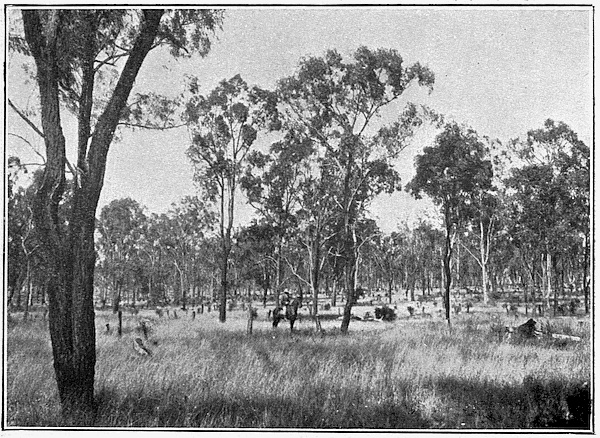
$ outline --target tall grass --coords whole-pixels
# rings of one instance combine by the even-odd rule
[[[485,314],[459,316],[450,331],[443,320],[402,319],[393,323],[353,322],[348,336],[338,333],[339,321],[324,322],[326,334],[316,334],[306,317],[293,335],[286,326],[273,330],[263,317],[256,321],[252,336],[245,335],[245,313],[233,311],[226,324],[220,324],[215,314],[200,315],[194,320],[184,314],[178,319],[158,318],[148,312],[145,316],[155,320],[148,344],[154,353],[151,357],[139,357],[132,348],[133,338],[142,336],[135,329],[139,315],[125,318],[123,337],[105,333],[105,322],[116,325],[115,316],[98,311],[96,385],[98,408],[95,427],[268,428],[420,429],[589,428],[590,338],[589,322],[582,325],[568,318],[551,321],[557,331],[584,337],[582,343],[562,343],[549,339],[529,341],[499,340],[490,326],[508,321],[492,320]],[[62,426],[52,366],[51,348],[45,321],[39,320],[11,324],[8,331],[7,384],[7,426]]]

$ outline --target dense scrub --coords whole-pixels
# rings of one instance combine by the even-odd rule
[[[354,321],[347,336],[339,333],[339,320],[324,321],[325,333],[318,335],[306,314],[293,335],[286,326],[273,330],[262,309],[251,336],[245,335],[245,313],[234,311],[228,324],[219,324],[215,312],[192,317],[181,312],[178,319],[160,318],[146,310],[124,319],[123,337],[116,336],[116,315],[97,311],[96,427],[268,428],[433,429],[575,428],[589,429],[590,391],[590,322],[567,318],[551,320],[556,331],[583,337],[580,343],[560,342],[551,339],[501,340],[492,329],[494,324],[512,325],[522,322],[482,313],[458,315],[450,331],[443,320],[401,317],[395,323]],[[7,332],[7,426],[61,426],[47,322],[40,318],[24,322],[13,319]],[[134,337],[142,337],[136,323],[142,316],[154,320],[147,344],[154,353],[149,357],[138,356],[132,346]],[[105,323],[110,322],[111,332],[106,334]]]

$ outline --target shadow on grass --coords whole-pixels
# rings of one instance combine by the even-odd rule
[[[539,429],[552,428],[586,430],[590,430],[591,402],[589,384],[585,382],[570,382],[553,378],[542,378],[527,376],[521,385],[510,385],[500,386],[491,382],[477,382],[451,377],[442,378],[432,382],[438,393],[445,398],[454,411],[452,416],[463,424],[448,424],[444,427],[479,428],[514,428]]]
[[[279,397],[267,398],[263,396],[251,397],[225,397],[215,394],[204,397],[199,393],[194,396],[176,395],[137,396],[132,394],[122,397],[112,390],[105,388],[98,392],[98,413],[95,425],[97,427],[222,428],[259,428],[282,429],[290,428],[331,429],[422,429],[432,426],[408,407],[391,403],[379,406],[366,406],[362,400],[353,400],[351,408],[346,404],[343,412],[339,411],[331,412],[317,390],[312,396],[304,397],[303,401]]]
[[[469,381],[457,378],[443,378],[431,381],[424,386],[431,386],[443,401],[443,407],[433,415],[424,416],[400,397],[388,397],[380,403],[371,406],[358,394],[350,394],[330,388],[310,388],[297,399],[276,397],[234,395],[227,397],[207,389],[203,394],[134,394],[120,395],[108,388],[100,390],[98,394],[99,409],[95,427],[230,428],[315,429],[553,429],[590,430],[590,387],[586,384],[527,377],[521,385],[499,386],[493,383]]]

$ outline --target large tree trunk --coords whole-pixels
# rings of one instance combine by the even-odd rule
[[[67,240],[57,210],[64,191],[66,158],[64,137],[61,124],[58,83],[60,79],[58,64],[61,55],[58,51],[62,10],[51,10],[47,23],[42,24],[38,10],[23,10],[25,36],[36,64],[41,106],[41,118],[47,157],[43,180],[36,196],[33,215],[42,243],[42,255],[49,270],[48,292],[49,304],[49,326],[58,391],[66,425],[93,425],[94,410],[95,331],[93,301],[93,286],[95,257],[93,236],[95,223],[95,213],[103,181],[108,150],[118,122],[142,62],[152,46],[163,10],[144,11],[145,20],[140,28],[140,32],[104,112],[98,120],[87,154],[91,105],[89,101],[93,87],[93,58],[82,60],[83,75],[79,119],[78,167],[81,172],[76,175],[73,206],[68,225]],[[91,25],[82,37],[84,46],[96,37],[95,28]],[[89,53],[93,53],[95,48],[89,47]]]

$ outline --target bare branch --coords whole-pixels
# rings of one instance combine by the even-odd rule
[[[166,126],[157,126],[141,124],[125,122],[119,122],[118,125],[136,128],[140,128],[152,130],[166,130],[178,128],[186,126],[186,124],[182,124]]]
[[[8,133],[8,135],[10,135],[20,139],[29,145],[33,152],[41,158],[44,164],[46,163],[45,157],[26,139],[23,137],[17,134],[12,133]]]
[[[11,108],[33,129],[40,137],[44,138],[44,135],[42,131],[21,111],[16,107],[10,99],[8,99],[8,103]]]
[[[94,67],[94,72],[98,72],[104,65],[116,66],[116,63],[114,61],[126,56],[129,56],[129,52],[125,52],[121,53],[108,56],[103,60],[99,61],[99,60],[94,61],[98,64]]]

